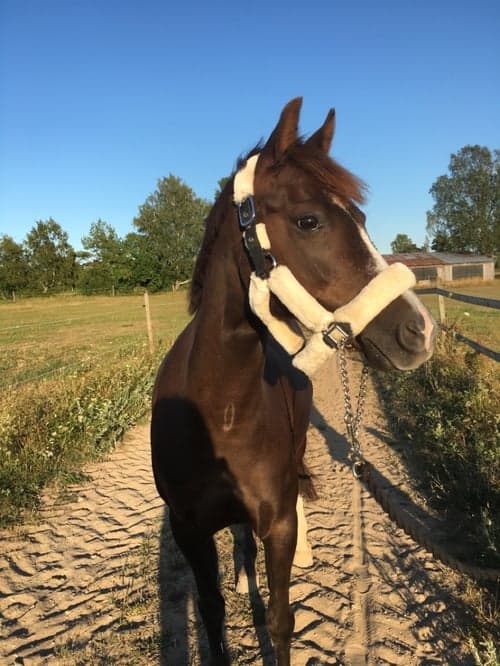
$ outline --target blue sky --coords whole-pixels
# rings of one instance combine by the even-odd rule
[[[212,198],[218,179],[230,173],[238,156],[270,133],[285,102],[298,95],[305,97],[300,128],[307,135],[321,124],[330,106],[337,109],[337,131],[331,155],[366,181],[370,189],[366,210],[370,234],[381,251],[388,252],[396,233],[407,233],[418,245],[424,241],[426,212],[433,205],[428,191],[435,179],[447,171],[450,155],[468,143],[500,148],[500,4],[498,0],[328,1],[176,2],[147,0],[0,0],[0,232],[21,241],[38,220],[53,217],[67,233],[75,249],[96,219],[104,219],[122,236],[133,230],[132,220],[147,196],[155,190],[158,179],[172,173],[183,179],[200,196]]]

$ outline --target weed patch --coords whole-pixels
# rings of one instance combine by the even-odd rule
[[[4,526],[19,521],[24,511],[37,508],[43,488],[56,480],[63,485],[73,483],[81,474],[81,466],[88,461],[98,459],[112,449],[126,430],[145,414],[148,408],[152,384],[159,359],[140,349],[125,358],[118,357],[104,367],[83,364],[72,375],[60,380],[49,380],[35,384],[27,384],[3,391],[0,409],[0,525]]]
[[[414,372],[381,377],[394,425],[399,435],[411,443],[411,458],[420,473],[421,483],[433,507],[452,516],[469,542],[476,544],[475,560],[480,564],[499,567],[500,563],[500,420],[497,395],[500,383],[496,366],[453,340],[452,334],[442,334],[435,353],[429,362]]]

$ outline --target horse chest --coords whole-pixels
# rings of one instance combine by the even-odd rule
[[[299,395],[290,389],[286,390],[279,382],[273,386],[265,386],[254,394],[250,393],[246,399],[242,400],[229,396],[207,411],[207,421],[216,450],[230,457],[234,454],[240,458],[248,454],[250,457],[278,449],[286,459],[297,441],[302,441],[309,422],[310,402],[308,395]]]

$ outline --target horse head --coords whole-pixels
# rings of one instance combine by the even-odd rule
[[[365,225],[365,217],[358,205],[364,202],[364,185],[361,181],[329,157],[334,132],[335,114],[330,110],[322,126],[308,139],[302,140],[298,134],[298,123],[302,99],[297,97],[286,105],[277,125],[256,159],[255,171],[252,175],[256,218],[264,223],[273,257],[279,265],[287,266],[297,281],[322,307],[331,312],[348,303],[379,274],[387,268],[387,264],[369,238]],[[436,327],[430,314],[411,290],[407,290],[393,300],[376,315],[356,337],[357,342],[371,365],[378,368],[404,370],[416,368],[432,355]]]

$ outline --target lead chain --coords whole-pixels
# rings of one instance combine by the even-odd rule
[[[351,462],[353,475],[358,479],[361,474],[361,469],[364,463],[364,458],[362,454],[358,436],[361,419],[363,414],[366,396],[366,391],[368,372],[368,366],[364,364],[361,375],[357,400],[356,413],[354,414],[352,408],[345,350],[345,343],[338,346],[338,359],[344,402],[344,421],[350,446],[349,455],[349,459]]]

